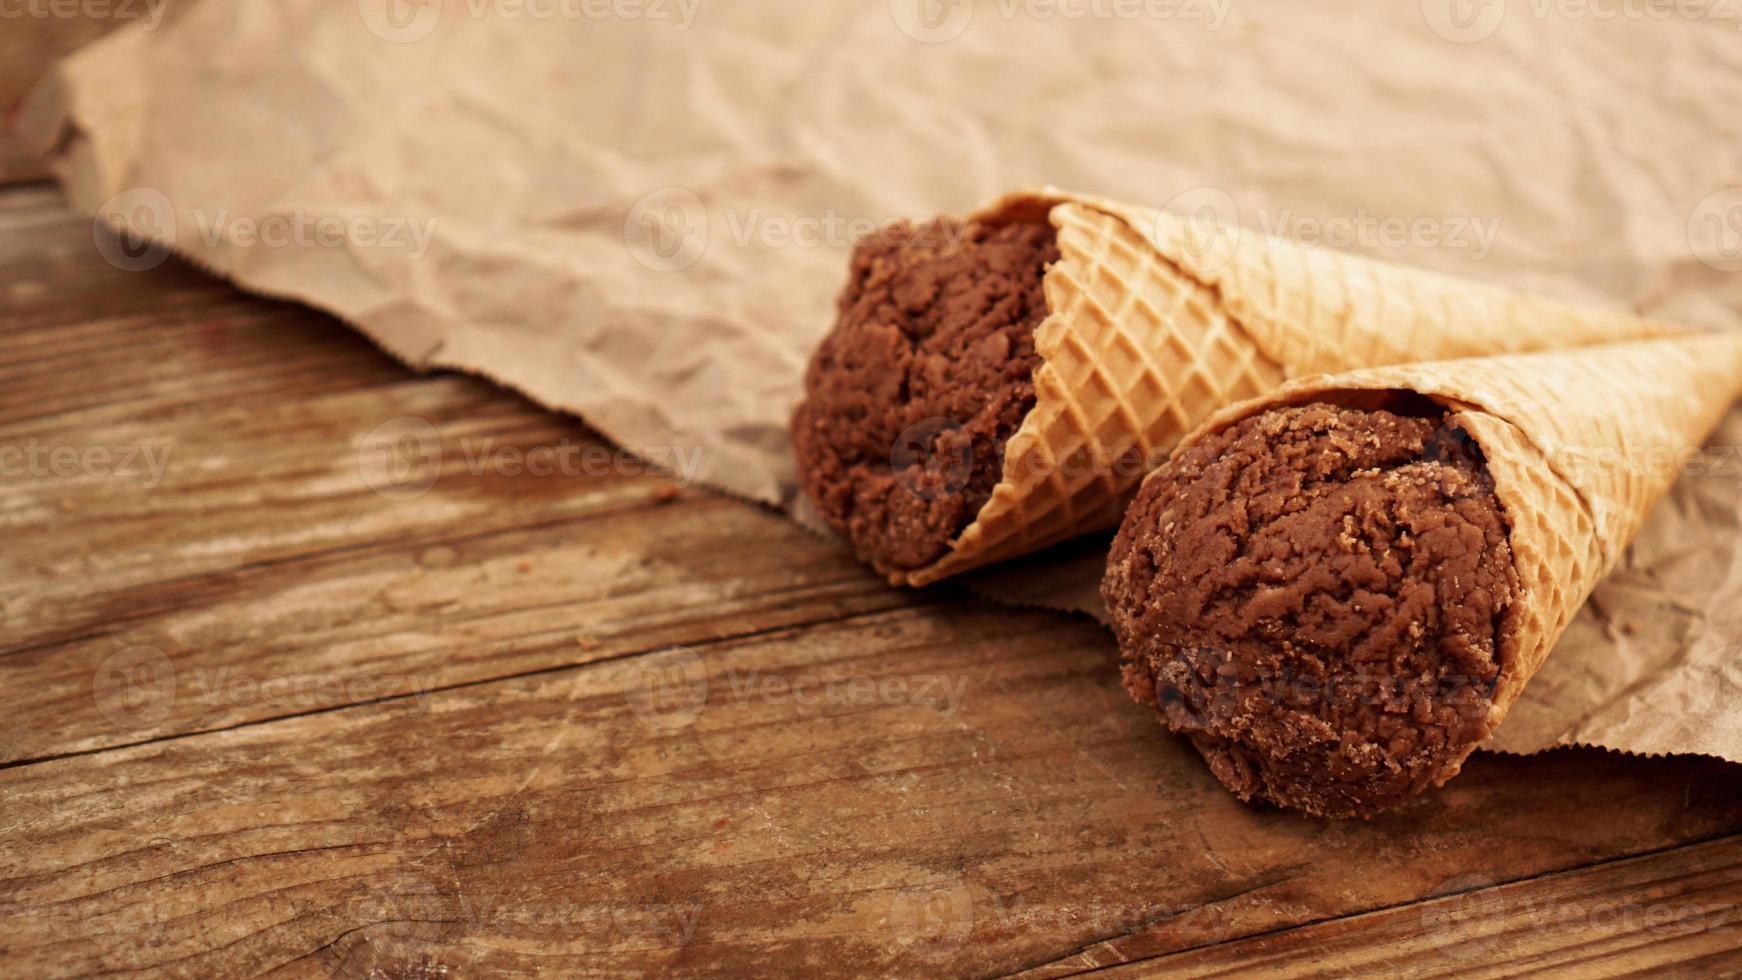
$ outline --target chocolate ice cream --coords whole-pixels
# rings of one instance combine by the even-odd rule
[[[989,498],[1001,475],[1004,445],[1034,405],[1035,329],[1048,313],[1041,283],[1046,267],[1058,258],[1054,229],[1038,213],[1033,220],[993,224],[947,220],[890,228],[861,244],[853,254],[849,282],[838,302],[838,322],[813,356],[792,428],[802,487],[828,522],[847,537],[860,557],[887,569],[917,569],[941,557]]]
[[[1451,416],[1424,401],[1365,411],[1320,403],[1270,410],[1234,424],[1184,450],[1146,482],[1117,535],[1103,589],[1125,661],[1125,685],[1137,700],[1154,706],[1168,726],[1189,736],[1219,779],[1243,799],[1260,798],[1313,815],[1370,816],[1449,778],[1473,746],[1487,735],[1492,685],[1512,650],[1513,607],[1519,592],[1505,521],[1480,452]]]

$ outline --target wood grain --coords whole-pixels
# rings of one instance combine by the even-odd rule
[[[1734,837],[1496,886],[1473,874],[1453,886],[1464,890],[1411,905],[1270,934],[1106,970],[1107,975],[1162,972],[1182,976],[1342,976],[1357,974],[1408,977],[1470,977],[1634,975],[1742,977],[1742,839]]]
[[[1153,950],[1181,949],[1422,897],[1469,873],[1501,881],[1738,830],[1742,788],[1694,759],[1643,767],[1596,753],[1563,754],[1526,772],[1486,758],[1446,792],[1370,825],[1313,821],[1241,806],[1218,787],[1191,753],[1126,706],[1094,625],[965,603],[852,617],[835,623],[595,664],[0,771],[9,811],[23,822],[0,864],[9,952],[26,971],[73,963],[81,970],[176,966],[194,974],[266,970],[305,956],[425,959],[455,970],[749,970],[769,955],[818,968],[858,964],[889,972],[1005,972],[1134,932]],[[693,933],[647,937],[617,920],[681,914],[693,918]],[[1662,792],[1668,768],[1688,795]],[[418,920],[395,947],[400,920]],[[327,945],[349,933],[361,947]]]
[[[834,548],[771,514],[679,487],[671,477],[608,447],[582,426],[465,377],[412,378],[341,326],[295,307],[241,297],[176,262],[140,276],[91,262],[88,226],[84,252],[39,252],[23,283],[59,277],[52,261],[72,262],[93,285],[74,315],[33,289],[8,319],[11,355],[0,363],[0,452],[36,450],[42,462],[0,482],[0,516],[10,544],[0,555],[3,673],[15,688],[36,692],[0,746],[0,761],[64,754],[476,681],[898,605],[905,601]],[[402,422],[434,439],[402,487],[372,485],[370,431]],[[173,663],[173,673],[126,694],[149,701],[129,707],[93,694],[92,681],[116,655],[145,652]],[[179,303],[137,297],[141,284],[160,279]],[[672,459],[694,462],[698,447],[673,447]],[[81,465],[56,468],[56,453]]]
[[[176,261],[137,275],[104,264],[84,223],[38,187],[0,194],[0,447],[165,448],[169,461],[155,485],[97,467],[6,475],[0,489],[0,893],[0,975],[151,973],[385,976],[652,972],[1059,976],[1092,970],[1496,972],[1510,967],[1731,969],[1737,936],[1716,918],[1598,915],[1606,902],[1735,904],[1742,847],[1739,767],[1699,758],[1647,760],[1569,750],[1526,759],[1478,755],[1452,785],[1370,824],[1315,821],[1239,804],[1119,689],[1110,638],[1087,620],[992,606],[953,588],[896,593],[825,542],[768,513],[631,465],[545,476],[473,460],[476,448],[602,447],[581,425],[466,377],[410,375],[327,317],[241,295]],[[382,492],[370,433],[403,419],[427,421],[441,446]],[[1545,929],[1543,918],[1568,905],[1592,913]]]

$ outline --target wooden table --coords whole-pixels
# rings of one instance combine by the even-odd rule
[[[329,317],[241,293],[176,260],[144,273],[114,269],[48,185],[0,190],[0,761],[0,976],[145,970],[180,975],[428,976],[537,971],[1059,976],[1087,971],[1358,971],[1455,976],[1662,969],[1733,977],[1742,964],[1742,768],[1698,758],[1646,760],[1576,749],[1525,759],[1479,754],[1451,786],[1372,823],[1319,821],[1241,805],[1119,688],[1110,637],[1087,620],[989,605],[954,587],[895,592],[828,543],[765,510],[674,482],[610,451],[580,424],[471,377],[411,374]]]

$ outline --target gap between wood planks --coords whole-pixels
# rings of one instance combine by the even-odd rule
[[[1742,849],[1742,835],[1725,833],[1575,867],[1545,870],[1480,886],[1457,889],[1409,901],[1389,903],[1362,910],[1256,932],[1161,953],[1124,959],[1116,946],[1119,941],[1143,933],[1143,926],[1085,945],[1069,954],[1009,972],[1003,977],[1036,980],[1103,974],[1148,966],[1165,969],[1166,963],[1216,950],[1242,950],[1264,941],[1282,938],[1300,941],[1297,945],[1310,943],[1316,933],[1366,922],[1376,922],[1399,913],[1453,904],[1477,894],[1512,891],[1540,883],[1551,887],[1620,870],[1673,862],[1679,858],[1698,858],[1715,849]],[[1117,962],[1072,962],[1089,958],[1097,949],[1118,958]],[[1742,918],[1719,925],[1736,931],[1742,940]],[[1250,961],[1243,966],[1229,965],[1217,973],[1259,968]],[[1444,971],[1428,975],[1460,975],[1468,968],[1448,966]],[[1732,902],[1728,905],[1732,917],[1742,916],[1742,903]],[[1738,882],[1731,893],[1742,899],[1742,882]],[[1696,871],[1665,880],[1674,881],[1700,873]],[[1742,942],[1738,942],[1737,958],[1742,962]],[[1528,908],[1518,918],[1527,918],[1532,910]],[[1185,910],[1175,915],[1189,914],[1192,910]]]

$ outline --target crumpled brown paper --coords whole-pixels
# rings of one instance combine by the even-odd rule
[[[476,371],[578,415],[634,450],[704,449],[696,478],[759,502],[797,506],[785,428],[809,350],[828,325],[851,240],[898,216],[966,211],[1017,185],[1049,183],[1139,203],[1210,208],[1260,230],[1670,319],[1742,328],[1742,115],[1735,23],[1718,10],[1623,4],[1194,0],[894,0],[852,5],[684,0],[277,0],[273,4],[209,0],[175,6],[156,30],[123,29],[70,60],[22,121],[81,207],[167,243],[251,290],[297,298],[347,319],[411,365]],[[1697,752],[1742,759],[1742,465],[1722,448],[1742,444],[1742,414],[1732,414],[1699,474],[1684,477],[1515,708],[1491,747],[1520,753],[1577,742],[1642,753]],[[1102,544],[1093,541],[978,576],[976,586],[1008,599],[1095,611]],[[111,261],[149,269],[153,251],[120,250]]]

